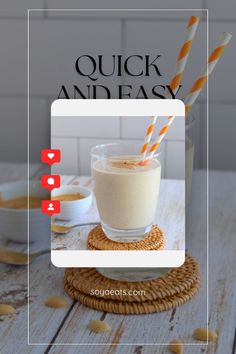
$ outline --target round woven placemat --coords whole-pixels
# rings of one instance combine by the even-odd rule
[[[76,290],[84,294],[91,295],[91,289],[96,289],[96,293],[92,296],[99,298],[132,302],[141,302],[149,300],[151,301],[164,298],[170,296],[181,293],[186,290],[190,289],[199,279],[199,268],[195,259],[191,256],[187,256],[184,265],[178,268],[173,268],[168,272],[162,276],[156,279],[139,282],[134,282],[118,281],[106,278],[99,273],[93,268],[70,268],[66,269],[64,277],[64,284],[67,284]],[[127,292],[130,291],[138,291],[137,295],[131,297]]]
[[[74,299],[89,307],[103,311],[124,314],[139,314],[163,311],[179,306],[192,298],[199,288],[200,285],[198,264],[194,258],[190,256],[186,256],[186,260],[184,265],[178,268],[174,268],[158,279],[140,282],[124,282],[112,280],[104,277],[94,269],[74,268],[66,270],[63,281],[65,291]]]
[[[152,301],[136,302],[119,301],[115,300],[110,300],[93,297],[83,293],[79,292],[72,287],[66,283],[64,286],[65,290],[70,297],[80,302],[84,305],[91,308],[98,310],[112,313],[123,314],[147,314],[157,312],[166,311],[181,305],[191,299],[197,292],[201,283],[196,282],[191,288],[178,294],[168,297],[161,299],[157,299]]]
[[[150,233],[144,240],[136,242],[115,242],[107,238],[103,231],[101,226],[99,224],[89,232],[88,239],[87,243],[88,249],[93,250],[160,250],[164,248],[164,233],[160,228],[155,225],[154,224]]]

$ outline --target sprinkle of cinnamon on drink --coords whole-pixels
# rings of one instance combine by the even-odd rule
[[[109,164],[114,167],[117,168],[136,169],[138,165],[138,161],[136,160],[125,160],[113,161],[115,160],[111,161],[110,160]]]

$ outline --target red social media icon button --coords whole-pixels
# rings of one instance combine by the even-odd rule
[[[50,216],[54,216],[52,215],[56,214],[60,213],[60,201],[56,200],[42,200],[41,203],[41,209],[42,213],[48,214]]]
[[[49,189],[47,190],[51,191],[55,188],[59,188],[60,186],[60,176],[58,175],[43,175],[41,178],[41,184],[42,188]]]
[[[41,161],[44,163],[46,163],[51,166],[52,165],[55,163],[56,163],[60,162],[61,158],[61,153],[59,149],[43,149],[41,152]]]

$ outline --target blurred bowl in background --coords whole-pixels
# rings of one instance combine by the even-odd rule
[[[74,195],[79,194],[84,197],[81,199],[65,201],[60,201],[60,205],[61,211],[60,213],[55,215],[55,219],[66,220],[77,220],[84,214],[88,211],[91,206],[92,202],[92,191],[87,188],[83,187],[75,186],[62,185],[61,187],[53,190],[51,193],[52,200],[56,197],[56,199],[60,200],[60,196],[69,195]]]
[[[13,207],[8,207],[0,206],[0,238],[10,240],[17,242],[27,242],[27,224],[28,212],[27,208],[22,208],[18,209]],[[31,242],[47,240],[50,235],[50,218],[46,214],[42,214],[41,210],[41,206],[29,209],[29,241]],[[0,185],[0,193],[2,201],[23,197],[27,197],[27,181],[18,181]],[[41,188],[41,181],[29,181],[29,197],[37,197],[41,199],[49,199],[49,192]]]

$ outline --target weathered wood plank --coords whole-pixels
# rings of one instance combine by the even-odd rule
[[[179,309],[179,313],[185,312],[181,319],[177,311],[176,317],[171,313],[173,312],[138,316],[120,316],[109,314],[106,315],[106,320],[114,327],[109,337],[110,343],[117,337],[116,332],[122,321],[122,333],[119,339],[119,343],[135,343],[140,345],[140,346],[146,343],[168,343],[175,336],[180,334],[173,332],[185,328],[187,333],[181,333],[181,337],[185,335],[185,341],[189,341],[189,328],[185,326],[186,318],[189,314],[194,315],[196,317],[202,315],[199,312],[199,299],[200,294],[190,303]],[[69,335],[71,337],[70,341],[73,342],[81,343],[84,336],[79,326],[78,319],[82,317],[79,309],[72,309],[69,319],[68,317],[67,331],[64,332],[64,327],[57,339],[58,342],[64,341],[64,335],[68,338]],[[107,336],[99,336],[95,334],[89,334],[89,343],[107,343]],[[90,310],[90,313],[96,318],[96,312]],[[72,328],[78,329],[74,332]],[[202,247],[202,243],[200,241],[200,247]],[[202,234],[201,229],[198,233]],[[204,296],[204,290],[201,295]],[[69,332],[68,328],[71,328]]]
[[[36,353],[35,348],[27,346],[27,276],[26,267],[21,267],[0,265],[0,301],[4,303],[12,304],[17,311],[14,315],[9,317],[5,316],[0,317],[1,320],[0,325],[0,353],[9,354],[20,352],[21,353]],[[26,180],[27,174],[27,167],[25,164],[13,163],[8,163],[0,162],[0,183],[5,183],[11,181]],[[7,247],[19,250],[26,250],[26,245],[9,242],[2,240],[0,242],[1,247]],[[31,165],[30,172],[30,177],[34,178],[41,173],[39,165]],[[45,348],[37,348],[37,354],[43,353]]]
[[[210,254],[214,259],[210,266],[209,289],[209,327],[219,329],[219,339],[218,346],[213,344],[207,346],[192,340],[192,331],[199,326],[206,326],[207,322],[206,289],[206,248],[207,244],[206,233],[206,223],[198,221],[203,220],[206,214],[206,190],[204,186],[206,177],[203,173],[194,180],[194,204],[189,208],[195,217],[192,224],[188,229],[188,236],[187,245],[189,252],[195,255],[201,266],[202,283],[200,292],[193,300],[176,310],[158,314],[138,316],[123,316],[106,314],[105,319],[112,327],[112,333],[104,335],[97,335],[86,332],[85,327],[91,318],[99,318],[99,313],[92,310],[87,311],[85,316],[83,307],[73,308],[58,336],[56,342],[84,343],[82,342],[106,344],[109,338],[110,343],[115,340],[120,343],[136,343],[133,347],[120,346],[116,347],[102,347],[103,353],[148,353],[153,352],[166,353],[166,347],[144,347],[143,343],[158,343],[163,342],[167,343],[174,338],[179,338],[188,343],[197,343],[195,347],[187,346],[184,353],[232,353],[235,322],[235,279],[234,274],[235,270],[231,263],[226,262],[227,258],[234,260],[236,250],[235,243],[232,243],[232,234],[235,234],[235,216],[227,208],[222,213],[222,202],[224,198],[221,192],[227,197],[226,204],[230,207],[235,198],[230,191],[234,182],[235,174],[222,173],[213,173],[212,178],[212,188],[214,188],[214,200],[210,202],[211,212],[210,218],[214,215],[218,220],[213,222],[214,230],[210,229]],[[222,176],[227,179],[224,191],[220,189]],[[67,353],[76,353],[76,347],[70,347]],[[51,349],[50,353],[58,353],[56,347]],[[224,263],[224,275],[222,276],[222,267]],[[222,245],[225,257],[223,262]],[[222,234],[224,230],[224,239],[222,242]],[[222,277],[225,282],[222,287]]]
[[[198,223],[206,214],[205,204],[206,192],[204,187],[205,176],[199,172],[194,179],[194,205],[190,206],[191,212],[195,216],[191,228],[188,228],[187,247],[190,253],[195,255],[201,265],[202,279],[202,286],[198,295],[189,303],[173,311],[158,314],[137,316],[122,316],[103,313],[86,308],[79,304],[75,304],[70,311],[46,309],[43,304],[45,298],[49,295],[62,293],[61,283],[62,271],[49,266],[50,260],[48,255],[42,256],[30,266],[31,292],[31,341],[53,340],[57,343],[90,343],[89,347],[81,346],[53,346],[48,349],[49,353],[133,353],[139,354],[146,353],[158,353],[163,354],[167,352],[166,347],[154,346],[143,346],[144,341],[157,343],[161,340],[168,341],[174,338],[181,338],[186,342],[192,341],[191,334],[195,327],[206,325],[206,223]],[[210,200],[210,239],[209,248],[210,252],[209,285],[209,327],[219,330],[219,339],[218,346],[211,345],[207,347],[202,344],[196,347],[187,347],[184,352],[189,354],[208,353],[232,353],[234,330],[236,322],[235,255],[236,251],[235,238],[236,223],[235,216],[235,210],[232,205],[236,206],[235,187],[235,173],[216,172],[211,174],[211,194],[214,198]],[[18,314],[10,318],[6,318],[0,324],[0,351],[11,354],[16,350],[26,353],[43,353],[46,347],[27,347],[21,338],[25,338],[27,325],[26,318],[27,314],[25,300],[26,272],[26,268],[7,267],[1,267],[2,273],[1,292],[5,292],[5,299],[10,300],[12,295],[12,301],[18,302]],[[107,321],[112,327],[112,332],[108,334],[95,335],[86,328],[90,319],[103,318]],[[95,343],[107,344],[112,343],[135,343],[134,346],[90,346]],[[9,347],[9,338],[12,339]],[[15,291],[19,292],[17,297]]]

